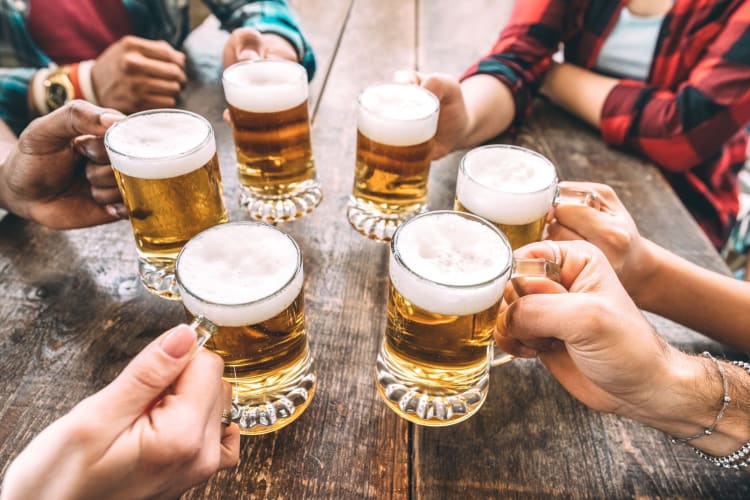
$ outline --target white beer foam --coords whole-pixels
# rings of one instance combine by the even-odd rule
[[[473,314],[487,309],[499,301],[510,272],[510,249],[500,235],[494,230],[476,221],[468,219],[455,213],[445,212],[430,214],[413,219],[400,227],[396,241],[396,247],[402,262],[411,272],[399,264],[391,253],[389,272],[393,286],[408,300],[419,307],[434,313],[446,315],[462,315]]]
[[[289,236],[274,228],[260,223],[229,223],[215,226],[201,233],[186,244],[178,259],[177,270],[183,304],[194,316],[202,316],[219,326],[242,326],[254,324],[273,318],[291,304],[299,294],[303,285],[303,271],[297,272],[298,254],[297,248]]]
[[[439,105],[436,96],[416,85],[394,84],[383,84],[366,88],[359,97],[358,131],[373,141],[392,146],[407,146],[421,144],[433,138],[437,129]]]
[[[293,108],[299,105],[308,98],[308,85],[306,72],[301,66],[283,61],[266,60],[247,63],[241,63],[231,66],[225,70],[223,77],[223,84],[226,100],[232,106],[249,112],[262,113],[277,112]]]
[[[552,204],[557,184],[557,177],[555,167],[543,157],[523,150],[488,146],[469,151],[462,161],[467,175],[460,171],[457,179],[456,196],[463,206],[473,213],[498,224],[526,224],[537,220],[546,215]]]
[[[195,114],[165,110],[135,114],[111,127],[106,133],[105,141],[112,166],[119,171],[131,177],[150,179],[161,179],[175,177],[186,174],[203,166],[215,155],[216,147],[210,124],[204,119]]]

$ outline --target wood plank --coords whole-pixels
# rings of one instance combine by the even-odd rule
[[[310,217],[282,226],[294,236],[303,251],[306,280],[305,291],[307,326],[319,381],[318,390],[308,410],[298,421],[273,435],[243,439],[240,465],[234,470],[220,473],[205,485],[190,492],[184,498],[286,498],[405,498],[408,494],[408,425],[389,411],[379,400],[373,378],[375,356],[385,325],[387,247],[359,236],[348,224],[344,209],[353,181],[356,120],[356,101],[359,91],[368,84],[389,79],[395,69],[414,66],[414,52],[402,49],[414,44],[414,2],[359,0],[354,2],[323,92],[313,130],[313,145],[318,174],[324,188],[324,200]],[[217,131],[221,163],[233,219],[239,217],[235,205],[237,186],[230,131]],[[219,99],[210,84],[193,88],[195,109],[217,122]],[[315,47],[321,41],[314,37],[331,35],[329,29],[309,32]],[[380,50],[370,50],[376,42]]]
[[[750,495],[750,486],[744,473],[720,470],[697,457],[688,447],[671,445],[662,433],[618,417],[595,413],[571,398],[537,360],[518,360],[493,370],[488,399],[477,415],[463,423],[446,428],[414,427],[412,497],[417,498],[556,498],[713,497],[743,498]],[[561,179],[601,181],[613,186],[633,215],[643,235],[701,265],[723,273],[727,268],[656,169],[645,161],[604,146],[595,132],[547,103],[536,102],[527,123],[515,137],[499,137],[499,142],[515,142],[545,154],[557,165]],[[476,58],[489,49],[513,3],[501,0],[476,0],[459,4],[445,0],[420,2],[419,32],[420,68],[459,74]],[[452,203],[459,152],[433,165],[430,187],[431,204],[436,208],[448,208]],[[686,349],[721,351],[716,343],[681,326],[651,314],[648,319],[670,341]]]

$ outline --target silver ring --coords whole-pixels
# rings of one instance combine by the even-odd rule
[[[231,410],[229,409],[223,409],[221,415],[221,422],[222,426],[229,426],[232,422],[231,414]]]
[[[559,267],[562,263],[562,260],[560,247],[555,241],[549,240],[543,240],[543,243],[547,244],[554,256],[554,261]]]

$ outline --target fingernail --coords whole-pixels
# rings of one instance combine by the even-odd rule
[[[101,124],[108,127],[121,120],[126,117],[125,115],[113,112],[103,112],[99,117],[99,120]]]
[[[105,206],[105,209],[109,215],[118,219],[127,219],[127,210],[123,204],[109,204]]]
[[[239,60],[248,60],[259,59],[260,57],[259,53],[257,51],[249,49],[243,49],[243,50],[239,52],[238,57]]]
[[[170,356],[176,359],[179,359],[187,355],[196,345],[196,333],[186,325],[182,324],[170,329],[161,342],[162,349]]]

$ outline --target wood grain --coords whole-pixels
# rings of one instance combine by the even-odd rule
[[[697,457],[688,447],[672,445],[662,433],[614,416],[595,413],[574,400],[536,360],[517,360],[493,370],[488,399],[477,415],[463,423],[445,429],[418,427],[414,428],[412,497],[430,499],[465,497],[532,498],[748,497],[750,489],[746,474],[718,469]],[[726,266],[663,178],[650,163],[605,146],[594,131],[548,103],[537,100],[519,133],[498,138],[496,142],[519,144],[544,154],[556,165],[561,179],[603,182],[613,186],[636,221],[642,234],[697,264],[726,274]],[[509,11],[508,3],[496,0],[470,2],[473,6],[457,12],[447,0],[420,3],[420,65],[432,71],[448,71],[457,75],[490,47]],[[686,350],[722,352],[723,348],[708,338],[655,315],[647,317],[664,338]],[[459,151],[434,165],[430,194],[436,207],[449,207],[452,201]],[[444,14],[449,9],[453,12],[448,23]]]
[[[316,50],[319,71],[311,87],[310,105],[313,112],[313,148],[325,199],[311,216],[282,227],[296,238],[304,254],[307,326],[319,381],[317,392],[305,414],[291,426],[268,436],[243,438],[240,464],[185,494],[184,498],[475,498],[494,497],[571,498],[693,497],[748,498],[750,485],[744,474],[721,470],[701,461],[686,447],[670,445],[662,434],[618,417],[594,413],[572,399],[537,361],[519,361],[494,369],[489,398],[480,412],[467,422],[444,429],[414,427],[399,419],[380,401],[373,384],[374,358],[384,330],[388,248],[363,238],[350,228],[343,213],[353,180],[357,94],[370,83],[390,80],[394,70],[408,68],[460,74],[472,60],[487,50],[507,17],[512,3],[501,0],[291,0]],[[0,356],[0,474],[28,441],[82,398],[107,384],[146,343],[184,318],[181,305],[151,296],[138,284],[134,243],[127,221],[85,230],[57,232],[8,216],[0,222]],[[551,157],[563,179],[596,180],[613,185],[645,235],[694,262],[724,273],[726,268],[658,172],[648,163],[604,146],[595,133],[545,102],[535,102],[526,126],[516,135],[497,139],[529,146]],[[231,131],[220,117],[225,105],[219,83],[221,36],[190,41],[194,79],[184,94],[182,106],[206,116],[215,127],[227,203],[233,220],[242,218],[237,203],[238,185]],[[431,208],[452,207],[459,152],[433,164],[429,188]],[[668,340],[687,350],[722,349],[708,339],[652,314],[649,319]]]

